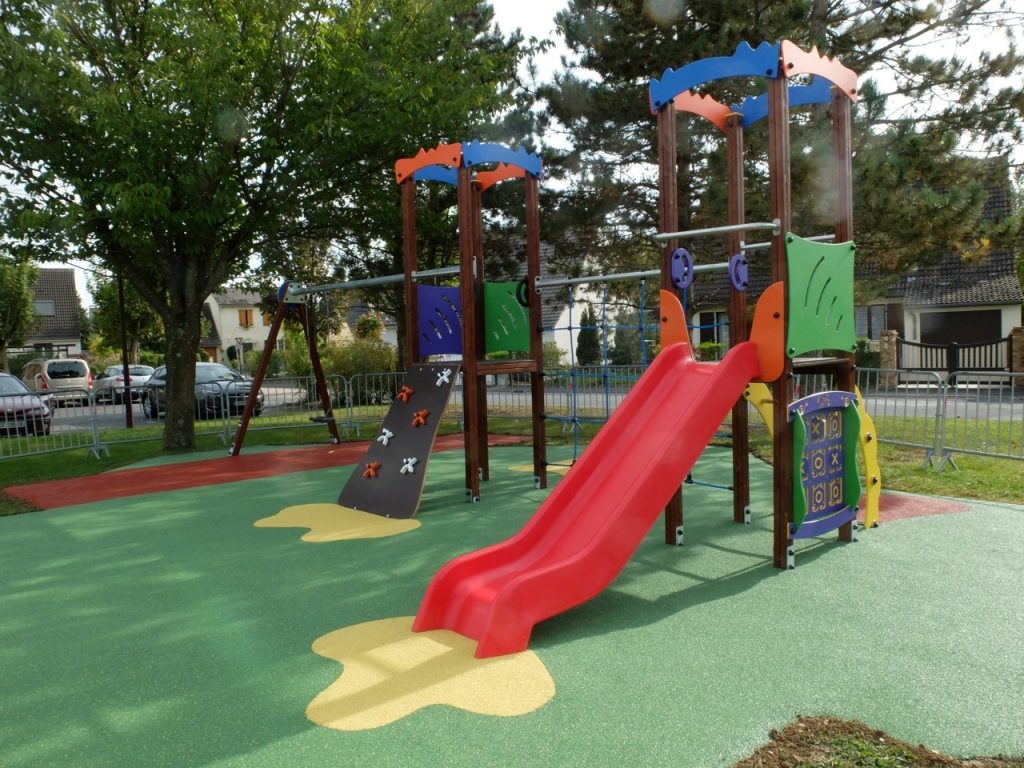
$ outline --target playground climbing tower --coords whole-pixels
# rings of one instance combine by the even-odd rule
[[[834,236],[838,243],[848,243],[853,237],[851,138],[851,104],[857,97],[857,75],[836,60],[820,55],[816,49],[806,53],[789,40],[774,44],[762,43],[756,49],[742,42],[731,56],[709,58],[665,71],[660,79],[652,79],[649,90],[651,111],[657,118],[660,191],[658,231],[674,234],[679,226],[677,167],[677,112],[699,115],[716,125],[725,135],[728,175],[728,225],[719,229],[728,230],[730,253],[738,254],[743,250],[742,233],[728,226],[744,224],[744,130],[762,120],[767,123],[770,196],[770,216],[776,223],[770,239],[771,280],[785,284],[789,281],[786,240],[793,227],[790,169],[790,109],[802,105],[828,104],[832,122],[831,187],[834,191]],[[793,430],[787,427],[774,429],[774,525],[773,564],[780,569],[792,564],[794,489],[794,460]],[[790,424],[794,371],[832,374],[838,389],[854,392],[852,349],[844,348],[837,357],[796,358],[787,348],[780,375],[771,382],[775,425]],[[735,521],[743,522],[749,500],[746,402],[740,401],[733,410]],[[730,107],[699,90],[715,81],[735,77],[763,79],[767,92]],[[730,342],[733,346],[746,338],[746,297],[741,290],[732,290],[730,305]],[[680,231],[679,236],[662,240],[662,287],[671,290],[671,257],[687,233]],[[680,492],[666,510],[665,531],[669,544],[682,522],[682,498]],[[852,523],[839,527],[841,540],[852,539]],[[782,313],[792,323],[789,294],[785,295]],[[791,78],[809,78],[809,82],[791,82]]]
[[[403,222],[403,255],[406,289],[407,367],[436,352],[462,354],[467,494],[472,501],[480,497],[480,482],[489,478],[487,442],[487,376],[529,374],[531,385],[533,452],[535,484],[542,488],[547,486],[545,444],[543,366],[540,299],[528,300],[533,291],[518,290],[506,284],[485,284],[482,226],[482,195],[489,187],[509,179],[523,179],[526,229],[526,286],[533,286],[540,276],[539,187],[542,165],[540,158],[522,148],[514,151],[502,145],[473,141],[457,144],[442,144],[395,163],[396,181],[401,189]],[[443,347],[434,344],[432,318],[447,311],[442,305],[423,306],[428,297],[412,283],[417,263],[416,204],[415,183],[419,181],[442,182],[456,187],[460,253],[458,302],[450,292],[447,306],[457,305],[457,316],[445,325],[459,327],[458,339]],[[527,352],[527,359],[486,360],[488,351]],[[514,335],[516,340],[502,340]]]

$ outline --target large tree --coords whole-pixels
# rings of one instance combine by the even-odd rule
[[[11,345],[21,343],[24,337],[31,329],[36,319],[34,311],[34,285],[37,275],[37,270],[30,262],[14,260],[7,255],[0,253],[0,370],[8,370],[8,350]]]
[[[1000,166],[970,164],[960,153],[966,145],[983,154],[1001,155],[1024,138],[1024,92],[1019,88],[1024,62],[1005,30],[1020,29],[1024,15],[999,0],[967,0],[950,5],[901,0],[861,3],[844,0],[780,0],[764,3],[725,3],[709,0],[633,3],[626,0],[571,0],[556,20],[570,53],[568,65],[544,91],[552,118],[564,128],[565,143],[550,149],[555,173],[565,177],[565,190],[556,191],[549,231],[565,253],[580,260],[598,253],[602,271],[654,266],[658,255],[649,239],[657,223],[655,122],[646,105],[649,78],[699,59],[730,54],[741,41],[790,39],[807,50],[813,45],[862,74],[861,101],[855,112],[856,233],[860,255],[872,257],[894,273],[958,247],[975,254],[1013,238],[1019,222],[992,227],[981,219],[986,173],[1000,173]],[[683,228],[725,222],[723,142],[717,129],[697,117],[678,120],[679,212]],[[799,232],[828,231],[828,123],[823,109],[793,114],[793,219]],[[767,211],[764,130],[756,126],[747,132],[747,206],[752,218],[762,219]],[[727,105],[764,90],[763,83],[725,80],[704,89]],[[710,239],[695,244],[707,260],[724,259],[724,242]],[[976,50],[966,43],[988,33]]]
[[[274,245],[309,237],[332,238],[352,249],[373,249],[378,216],[398,207],[388,176],[394,158],[446,135],[454,119],[483,114],[504,105],[519,54],[518,37],[507,41],[490,31],[490,8],[475,0],[171,0],[157,4],[142,0],[71,0],[56,6],[36,0],[9,0],[0,13],[0,164],[3,226],[24,245],[47,246],[51,253],[91,258],[124,275],[160,316],[166,329],[166,360],[169,370],[166,448],[192,446],[194,368],[203,299]]]

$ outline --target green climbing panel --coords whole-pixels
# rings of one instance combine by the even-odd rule
[[[789,358],[814,350],[855,351],[856,338],[854,312],[854,244],[850,242],[835,244],[809,241],[787,232],[785,243],[788,267],[788,306],[786,351]]]
[[[502,352],[530,352],[529,316],[528,310],[520,304],[516,297],[517,283],[513,282],[484,283],[484,321],[485,353]]]

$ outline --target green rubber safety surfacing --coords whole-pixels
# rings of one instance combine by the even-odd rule
[[[733,524],[730,495],[715,489],[685,486],[686,546],[668,547],[657,522],[617,579],[595,599],[537,626],[531,644],[558,686],[550,703],[520,718],[480,716],[437,705],[377,730],[348,734],[317,726],[304,717],[304,708],[341,673],[340,665],[311,651],[313,640],[342,627],[415,612],[431,575],[452,557],[506,538],[520,529],[545,497],[527,473],[506,470],[531,461],[530,447],[491,449],[491,477],[478,504],[464,503],[465,462],[457,451],[431,460],[417,531],[394,538],[324,544],[300,542],[301,530],[253,528],[254,521],[294,504],[333,499],[350,469],[319,470],[0,518],[0,762],[7,768],[46,766],[201,766],[215,768],[471,766],[732,766],[799,713],[857,718],[906,740],[958,755],[1024,754],[1024,669],[1020,661],[1024,591],[1024,507],[972,503],[970,512],[887,522],[845,546],[830,537],[797,543],[795,571],[771,568],[771,468],[751,462],[752,525]],[[693,470],[696,480],[731,482],[729,450],[708,449]],[[566,449],[552,449],[552,462],[571,455]]]

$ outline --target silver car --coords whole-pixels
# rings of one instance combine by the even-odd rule
[[[130,386],[132,400],[136,402],[141,401],[144,387],[154,372],[154,368],[146,365],[130,365],[128,382],[124,377],[124,367],[120,365],[106,367],[93,381],[93,391],[97,402],[103,402],[110,401],[116,404],[124,403],[125,386]]]

